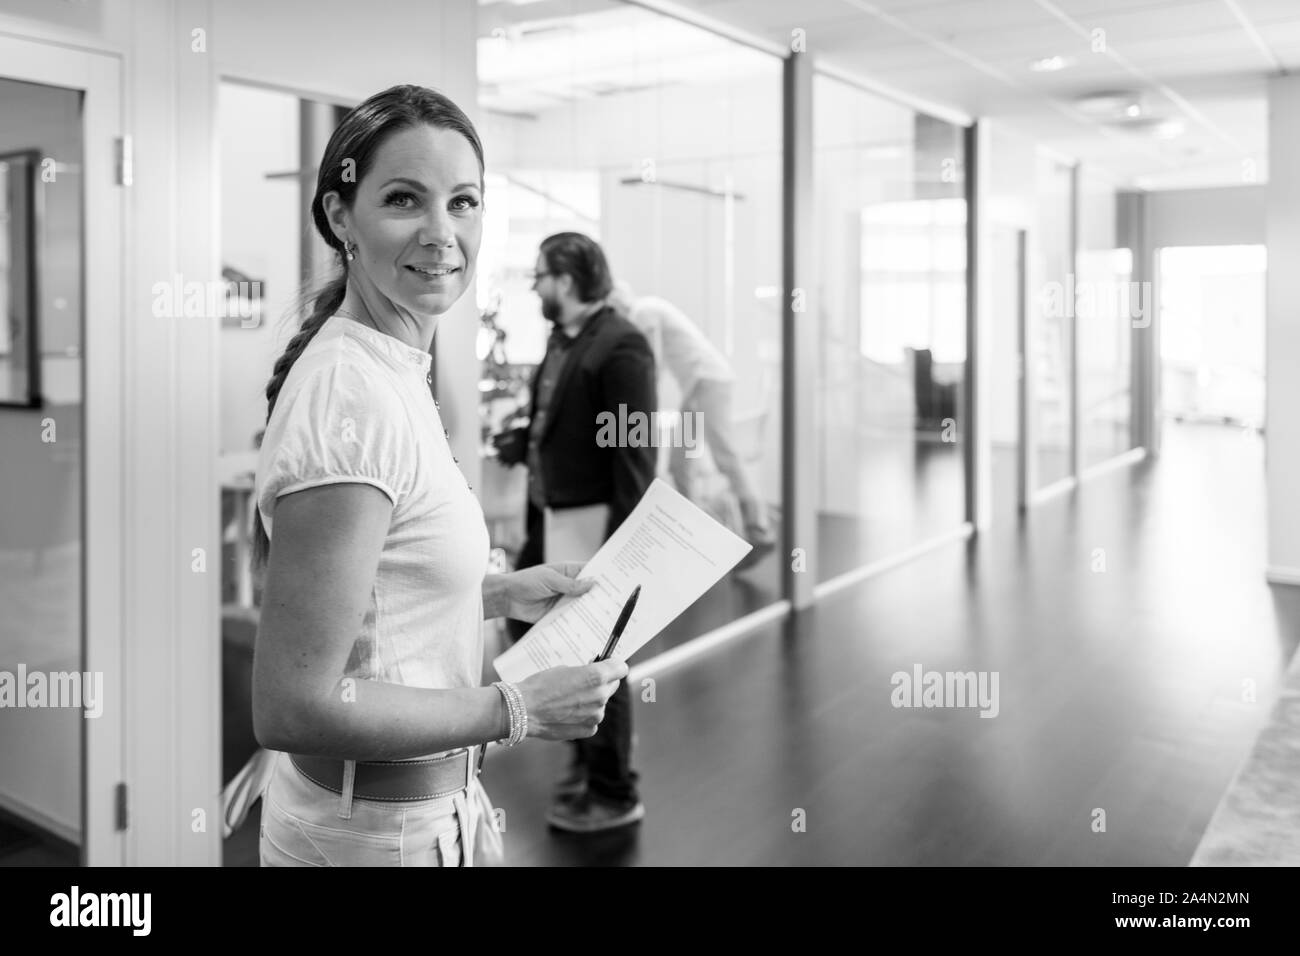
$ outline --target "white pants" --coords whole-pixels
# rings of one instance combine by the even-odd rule
[[[343,796],[311,782],[298,771],[287,754],[278,753],[272,777],[263,797],[260,843],[261,866],[450,866],[499,865],[502,861],[502,840],[491,803],[476,776],[467,790],[429,800],[393,802]]]

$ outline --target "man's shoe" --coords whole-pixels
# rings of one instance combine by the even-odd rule
[[[645,817],[645,806],[639,801],[629,804],[615,804],[594,797],[588,792],[568,801],[557,802],[546,815],[547,823],[554,828],[575,833],[595,833],[632,825]]]

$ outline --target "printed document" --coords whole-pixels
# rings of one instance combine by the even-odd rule
[[[553,666],[589,664],[602,652],[625,603],[638,584],[642,588],[636,607],[612,657],[624,660],[647,643],[726,574],[751,550],[751,545],[728,530],[662,480],[656,479],[625,521],[584,567],[579,579],[595,578],[596,586],[582,596],[563,596],[525,637],[494,660],[496,670],[503,680],[515,682]]]

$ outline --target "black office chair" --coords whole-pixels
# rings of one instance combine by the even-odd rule
[[[944,419],[956,419],[957,387],[955,383],[939,383],[934,380],[932,351],[928,349],[913,350],[914,362],[914,385],[917,425],[921,429],[941,428]]]

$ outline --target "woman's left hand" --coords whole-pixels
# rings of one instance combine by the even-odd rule
[[[581,595],[595,586],[595,579],[577,580],[577,576],[584,566],[584,562],[564,562],[536,566],[500,576],[505,606],[502,616],[530,623],[538,620],[550,610],[563,594]]]

